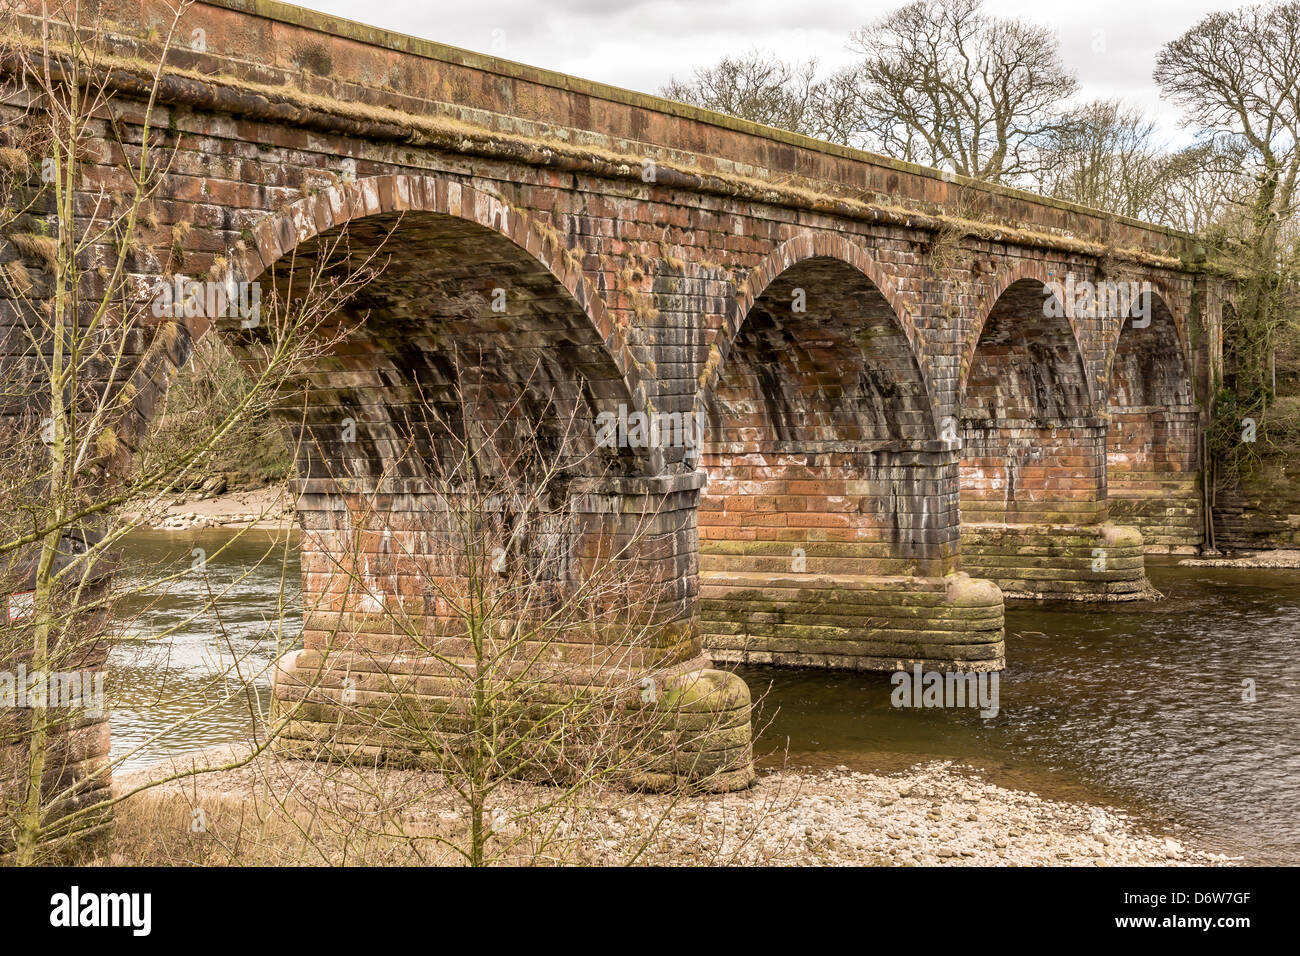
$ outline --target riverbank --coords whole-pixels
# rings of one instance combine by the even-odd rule
[[[1259,568],[1268,569],[1300,569],[1300,550],[1277,550],[1248,552],[1229,557],[1209,558],[1188,558],[1178,561],[1179,566],[1192,567]]]
[[[145,515],[138,509],[126,511],[128,518],[141,521],[141,527],[153,530],[178,531],[207,528],[285,530],[295,526],[293,501],[282,483],[210,494],[199,489],[174,494],[167,503]]]
[[[857,773],[843,767],[825,771],[786,770],[763,774],[749,791],[717,795],[632,794],[592,788],[561,799],[559,788],[509,783],[492,794],[487,813],[495,832],[488,849],[502,852],[502,862],[523,863],[705,865],[1181,866],[1228,865],[1236,861],[1140,828],[1124,811],[1092,804],[1060,802],[990,784],[975,771],[946,762],[924,763],[898,774]],[[108,862],[127,864],[205,863],[334,864],[458,863],[453,846],[464,845],[468,829],[463,806],[436,774],[384,769],[358,769],[262,756],[245,766],[176,781],[133,797],[120,807],[117,835]],[[177,765],[159,764],[122,777],[115,785],[123,793]],[[241,751],[220,747],[195,756],[199,766],[221,763]]]

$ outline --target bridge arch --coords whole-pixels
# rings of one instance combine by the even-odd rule
[[[786,241],[750,273],[733,299],[718,345],[717,362],[710,361],[703,399],[713,443],[908,441],[936,438],[933,405],[917,353],[914,324],[892,283],[865,251],[841,237],[805,234]],[[747,405],[748,435],[720,436],[735,420],[737,404]]]
[[[1163,292],[1149,292],[1149,312],[1137,317],[1121,317],[1109,339],[1107,362],[1107,481],[1110,514],[1141,529],[1147,551],[1188,553],[1197,549],[1202,539],[1201,497],[1197,477],[1199,465],[1199,418],[1184,331]]]
[[[1152,326],[1134,325],[1131,316],[1118,317],[1103,330],[1106,345],[1104,369],[1105,379],[1109,390],[1117,353],[1129,331],[1143,333],[1142,337],[1150,341],[1157,339],[1161,350],[1176,349],[1180,354],[1180,360],[1189,385],[1192,381],[1192,357],[1194,350],[1188,325],[1187,302],[1168,282],[1158,276],[1139,279],[1149,290],[1152,313]]]
[[[362,249],[383,244],[385,231],[397,230],[383,255],[399,266],[384,269],[359,299],[390,283],[399,271],[407,293],[421,282],[446,285],[424,257],[410,249],[435,250],[443,262],[453,253],[481,254],[481,275],[454,274],[450,281],[476,285],[452,310],[463,317],[477,300],[488,312],[487,293],[497,291],[487,280],[495,267],[508,304],[494,331],[497,346],[502,345],[507,325],[532,306],[534,313],[550,319],[549,330],[523,325],[523,343],[510,341],[510,354],[541,360],[548,334],[558,354],[551,366],[572,366],[582,378],[585,397],[596,411],[625,415],[647,408],[646,385],[628,346],[625,329],[612,318],[599,294],[556,234],[497,197],[466,183],[430,176],[397,174],[370,177],[329,187],[263,217],[229,253],[228,280],[258,285],[289,261],[300,272],[311,270],[317,252],[346,231],[350,243]],[[217,324],[224,343],[240,355],[242,344],[258,337],[258,330],[246,331],[236,318],[187,317],[176,321],[176,334],[157,339],[135,371],[136,393],[153,395],[162,360],[177,368],[185,364],[195,342]],[[413,386],[406,368],[357,368],[355,363],[323,357],[341,380],[362,370],[395,386]],[[370,352],[377,364],[402,352],[401,339],[418,331],[389,323],[383,343],[371,343]],[[658,474],[657,449],[619,449],[622,458],[646,458],[637,468],[643,474]],[[149,427],[153,402],[141,404],[129,431],[135,446]],[[523,289],[524,309],[514,307],[512,281]],[[359,323],[356,330],[369,335],[368,323]],[[452,249],[437,248],[438,243],[452,242]],[[330,377],[322,367],[316,378]]]
[[[1122,317],[1108,336],[1105,376],[1108,389],[1108,405],[1114,406],[1116,397],[1130,404],[1165,404],[1188,405],[1194,403],[1193,380],[1189,363],[1190,351],[1186,327],[1171,307],[1169,295],[1158,285],[1154,284],[1149,294],[1150,312],[1148,321],[1142,325],[1131,316]],[[1150,397],[1159,401],[1138,400]]]
[[[956,451],[940,438],[910,319],[891,283],[862,250],[839,237],[805,236],[789,241],[749,274],[735,298],[705,377],[702,401],[707,423],[701,466],[709,479],[700,503],[701,614],[706,646],[723,659],[859,668],[896,666],[898,660],[931,660],[954,652],[991,663],[1002,651],[983,629],[1002,613],[996,589],[979,591],[977,622],[954,619],[967,612],[948,608],[948,575],[956,569]],[[902,589],[928,604],[925,613],[891,612]],[[951,631],[963,644],[959,652],[930,640],[933,634]]]
[[[465,221],[499,234],[533,259],[565,289],[583,312],[622,380],[627,397],[639,408],[645,408],[646,387],[632,358],[624,330],[610,316],[603,300],[555,233],[544,230],[528,214],[471,185],[437,177],[406,174],[389,174],[338,184],[294,202],[265,218],[251,232],[253,243],[232,254],[232,270],[237,281],[253,281],[302,244],[361,220],[375,217],[427,213]]]
[[[541,467],[558,472],[546,495],[555,509],[522,525],[520,561],[528,561],[536,545],[547,553],[560,581],[581,576],[583,567],[636,535],[636,516],[664,508],[651,447],[600,438],[599,415],[624,418],[640,408],[641,384],[620,331],[574,260],[545,229],[497,198],[466,184],[420,176],[384,176],[339,185],[293,203],[260,223],[230,264],[233,277],[273,289],[277,302],[303,288],[325,260],[354,264],[379,250],[378,273],[355,289],[321,332],[322,343],[287,384],[278,414],[294,446],[301,523],[304,603],[329,613],[309,615],[303,642],[310,652],[341,638],[309,624],[312,620],[343,621],[347,647],[363,652],[395,645],[392,635],[348,631],[357,615],[382,612],[409,616],[407,634],[439,633],[445,608],[419,591],[436,566],[449,575],[461,501],[454,487],[471,444],[487,451],[475,467],[516,470],[523,485],[512,494],[502,476],[483,475],[488,486],[501,488],[481,520],[511,528],[523,521],[516,507],[538,508],[528,469],[539,452],[555,452]],[[694,543],[694,503],[688,488],[658,521],[664,532]],[[264,329],[242,327],[239,317],[221,317],[215,331],[244,361]],[[657,606],[669,625],[685,629],[693,613],[694,591],[682,588],[677,598]],[[684,558],[655,541],[656,553],[644,560],[662,580],[675,581]],[[699,654],[698,639],[665,646],[664,654],[676,661]]]
[[[810,259],[833,260],[851,268],[869,281],[871,288],[888,304],[898,328],[911,350],[929,401],[929,387],[922,347],[910,308],[891,277],[881,268],[866,250],[839,234],[825,233],[802,233],[783,242],[748,272],[731,297],[722,324],[712,342],[715,353],[711,354],[700,382],[697,407],[711,396],[738,336],[744,328],[753,307],[779,277],[788,275],[791,269]]]
[[[1076,302],[1062,302],[1051,286],[1068,283],[1044,265],[1025,263],[1000,278],[985,299],[967,343],[957,400],[962,447],[960,474],[961,541],[966,568],[996,581],[1009,596],[1085,600],[1135,599],[1147,593],[1140,533],[1109,524],[1106,459],[1107,421],[1098,406],[1095,366],[1084,343],[1097,341],[1109,319],[1098,314],[1096,298],[1081,313]]]
[[[468,673],[476,666],[462,606],[477,582],[517,569],[517,606],[544,619],[562,592],[594,605],[582,585],[603,573],[599,594],[612,607],[597,624],[580,618],[549,646],[522,627],[506,668],[531,667],[519,693],[543,695],[570,684],[574,694],[608,683],[612,692],[637,674],[664,684],[708,677],[696,710],[726,710],[726,740],[707,730],[682,745],[683,778],[724,770],[709,787],[741,786],[749,780],[748,692],[740,678],[707,670],[697,624],[695,475],[663,476],[653,447],[601,437],[600,415],[625,418],[646,406],[644,388],[624,337],[574,259],[553,233],[495,197],[465,184],[422,176],[382,176],[337,186],[291,204],[260,223],[229,265],[233,280],[270,286],[278,303],[285,286],[327,262],[355,263],[379,248],[384,267],[350,295],[286,390],[299,401],[281,406],[283,424],[295,438],[303,609],[302,647],[281,657],[274,676],[277,714],[305,700],[311,705],[284,735],[285,747],[314,755],[338,728],[369,742],[376,731],[336,689],[355,674],[377,699],[399,701],[389,674]],[[214,322],[223,342],[245,361],[264,330],[228,316]],[[486,462],[497,470],[456,467],[489,442],[522,452],[514,457],[489,450]],[[423,746],[416,735],[372,738],[395,754]],[[635,608],[636,628],[621,629],[617,620],[620,599]],[[709,754],[706,770],[690,763],[696,748]],[[527,483],[538,469],[548,474],[546,486]]]
[[[1055,298],[1050,291],[1052,283],[1063,281],[1057,271],[1038,261],[1019,260],[1012,268],[998,275],[993,285],[979,301],[973,313],[975,319],[967,333],[963,348],[957,398],[959,409],[966,396],[971,374],[980,345],[989,329],[989,322],[1006,316],[1010,303],[1022,306],[1029,300],[1032,314],[1043,315],[1042,307],[1048,298]],[[1068,313],[1058,322],[1050,323],[1051,340],[1064,344],[1066,329],[1070,342],[1082,365],[1090,403],[1094,400],[1095,390],[1092,373],[1083,346],[1084,339],[1078,320]],[[1033,310],[1029,290],[1038,290],[1043,301]],[[1009,291],[1014,295],[1012,300],[1004,299]]]

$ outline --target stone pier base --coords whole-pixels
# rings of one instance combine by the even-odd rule
[[[898,670],[917,664],[934,669],[968,671],[1000,671],[1005,665],[1002,595],[996,585],[958,573],[946,577],[870,576],[709,571],[701,574],[701,623],[706,651],[717,661],[858,670]]]
[[[1124,525],[1137,528],[1142,535],[1146,554],[1199,555],[1203,540],[1202,493],[1198,476],[1193,472],[1111,472],[1108,491],[1110,516]]]
[[[633,667],[570,667],[529,678],[515,692],[507,692],[493,711],[497,747],[516,749],[519,777],[563,784],[594,776],[634,789],[664,790],[682,786],[710,793],[743,789],[753,782],[749,689],[737,675],[712,669],[704,656],[670,667],[649,670]],[[300,649],[282,656],[275,671],[273,715],[281,728],[276,749],[290,757],[443,771],[460,767],[476,733],[468,713],[471,685],[457,668],[472,673],[472,661],[394,655],[381,657],[346,651],[328,654]]]
[[[961,531],[964,565],[970,572],[995,581],[1007,598],[1089,601],[1125,601],[1158,598],[1145,576],[1143,539],[1138,529],[1107,524],[1094,525],[1040,524],[964,524]]]

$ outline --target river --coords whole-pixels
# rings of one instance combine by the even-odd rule
[[[1209,847],[1257,862],[1300,864],[1300,571],[1183,568],[1168,560],[1148,559],[1150,578],[1167,597],[1162,603],[1109,605],[1010,603],[1006,615],[1008,668],[1001,676],[998,716],[985,720],[974,710],[893,708],[889,675],[744,667],[738,670],[761,700],[759,765],[892,771],[937,758],[979,769],[990,781],[1055,798],[1109,803]],[[164,595],[128,600],[125,634],[144,638],[172,628],[170,635],[114,649],[110,671],[114,755],[127,755],[126,768],[246,737],[252,709],[267,704],[270,663],[293,639],[298,568],[296,549],[283,533],[206,531],[137,533],[129,540],[126,579],[144,579],[143,567],[189,568],[201,555],[209,574],[183,574]],[[234,661],[257,678],[257,700],[222,694],[211,678]],[[185,623],[207,588],[222,592],[215,615]],[[281,606],[288,614],[280,634]]]

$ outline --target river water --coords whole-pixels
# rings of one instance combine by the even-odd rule
[[[938,758],[980,770],[991,781],[1053,798],[1102,802],[1127,809],[1140,819],[1252,862],[1300,862],[1300,571],[1183,568],[1162,559],[1148,559],[1150,578],[1168,599],[1156,604],[1083,605],[1012,602],[1006,614],[1008,669],[1001,674],[998,715],[987,720],[972,709],[903,709],[892,707],[890,675],[746,667],[738,669],[761,702],[757,751],[762,766],[837,767],[888,772]],[[294,638],[298,570],[296,549],[283,533],[209,531],[138,533],[125,551],[137,567],[189,568],[201,553],[208,575],[183,574],[165,594],[130,601],[125,633],[141,638],[171,630],[171,634],[114,650],[110,675],[114,751],[131,767],[246,737],[254,708],[267,704],[271,662]],[[211,680],[234,663],[257,678],[257,699],[229,692],[241,683]],[[207,590],[220,593],[214,614],[186,622]]]

